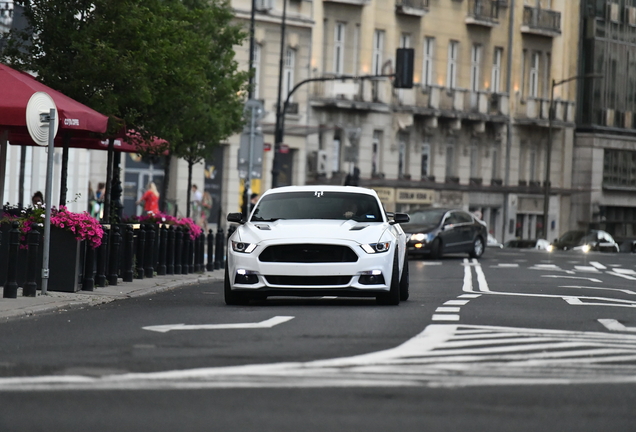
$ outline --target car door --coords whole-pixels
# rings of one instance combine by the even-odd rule
[[[459,231],[459,240],[461,251],[466,252],[470,252],[473,246],[473,242],[476,232],[475,223],[472,216],[466,212],[460,211],[456,211],[457,224],[457,228]]]
[[[439,235],[444,245],[444,252],[456,252],[461,250],[461,235],[462,237],[461,229],[461,225],[459,224],[459,220],[455,211],[450,211],[445,217],[442,223],[442,228]]]

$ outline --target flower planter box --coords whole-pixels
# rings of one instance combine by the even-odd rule
[[[51,238],[49,256],[49,278],[47,290],[53,291],[74,292],[80,290],[83,276],[84,242],[76,239],[71,232],[51,226]],[[0,229],[2,236],[2,248],[0,264],[0,287],[6,284],[8,258],[10,224],[1,224]],[[18,256],[17,285],[23,287],[27,279],[27,249],[19,249]],[[41,236],[38,254],[38,266],[36,270],[36,281],[39,289],[41,289],[41,280],[43,253],[43,240]]]

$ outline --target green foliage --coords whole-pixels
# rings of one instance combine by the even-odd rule
[[[228,0],[34,0],[26,3],[26,15],[32,28],[25,34],[12,34],[3,60],[20,69],[34,71],[44,83],[112,118],[112,130],[121,127],[122,121],[130,129],[135,129],[145,137],[157,136],[169,141],[171,153],[177,156],[199,160],[212,152],[211,147],[240,129],[242,122],[242,106],[248,79],[247,73],[239,72],[232,47],[241,43],[246,36],[240,27],[232,22],[233,16]]]

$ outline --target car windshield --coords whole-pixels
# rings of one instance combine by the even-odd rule
[[[418,211],[420,212],[409,213],[410,221],[409,223],[413,224],[432,225],[436,225],[440,223],[447,210],[437,209],[436,210]]]
[[[558,241],[561,243],[572,244],[577,244],[582,240],[586,233],[583,231],[569,231],[564,234]]]
[[[250,222],[270,222],[281,219],[328,219],[343,220],[350,219],[360,222],[383,222],[382,211],[375,196],[359,193],[316,191],[277,193],[263,196],[251,217]]]

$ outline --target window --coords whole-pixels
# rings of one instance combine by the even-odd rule
[[[261,48],[261,44],[254,44],[253,59],[252,64],[254,76],[253,77],[253,99],[259,99],[260,93],[260,78]]]
[[[384,39],[385,33],[381,30],[376,30],[374,34],[373,48],[372,67],[372,75],[378,75],[382,74],[383,53],[384,47]]]
[[[282,97],[284,101],[294,87],[294,80],[295,58],[295,49],[288,48],[286,52],[284,64],[283,87],[283,92]],[[292,100],[290,97],[290,101]]]
[[[536,179],[536,172],[537,152],[535,148],[531,148],[529,152],[528,162],[529,164],[529,169],[528,180],[531,181],[535,181]]]
[[[603,187],[611,186],[629,188],[636,188],[636,151],[622,150],[616,150],[606,149],[604,152]]]
[[[434,84],[433,79],[434,53],[435,38],[430,37],[426,37],[424,43],[423,67],[422,78],[422,84],[425,86],[430,86]]]
[[[431,149],[429,143],[423,143],[421,150],[421,178],[426,179],[430,174],[430,157]]]
[[[539,52],[533,52],[531,59],[529,75],[529,97],[536,98],[538,97],[538,93],[539,63],[540,65],[539,56]]]
[[[333,68],[333,72],[338,75],[344,75],[344,61],[345,39],[345,31],[346,27],[344,23],[339,22],[335,24],[334,37],[334,45]]]
[[[408,162],[409,142],[410,138],[408,133],[404,132],[399,132],[398,135],[399,155],[398,156],[398,178],[404,178],[408,173]]]
[[[455,149],[453,144],[447,144],[446,149],[446,165],[445,169],[446,177],[454,177],[455,173],[455,160],[454,149]]]
[[[497,148],[493,148],[491,152],[492,157],[491,174],[491,179],[499,179],[499,153]]]
[[[340,168],[340,157],[341,143],[341,139],[339,131],[336,132],[333,139],[332,146],[332,172],[339,172]]]
[[[372,167],[372,176],[377,176],[381,172],[380,161],[380,155],[382,147],[382,137],[383,133],[379,130],[375,130],[373,133],[372,150],[372,161],[371,159]]]
[[[521,65],[521,96],[524,97],[526,96],[526,78],[525,69],[527,62],[527,51],[525,48],[522,52]]]
[[[470,178],[480,178],[480,165],[479,148],[477,144],[473,143],[470,150]]]
[[[400,48],[410,48],[411,42],[411,38],[410,34],[406,33],[402,33],[400,40]]]
[[[477,92],[480,88],[479,79],[480,81],[481,59],[482,46],[478,44],[474,44],[471,51],[471,77],[470,90],[473,92]]]
[[[359,52],[360,30],[360,25],[358,24],[357,23],[354,29],[353,53],[354,67],[354,74],[357,75],[359,74]]]
[[[499,93],[501,86],[502,62],[503,52],[503,48],[497,47],[494,52],[492,69],[491,84],[491,91],[495,93]]]
[[[459,41],[450,41],[448,49],[447,81],[446,81],[448,89],[454,89],[457,85],[457,65]]]

